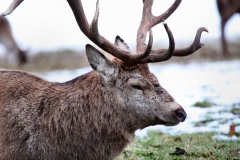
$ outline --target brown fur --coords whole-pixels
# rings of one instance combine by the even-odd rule
[[[229,51],[226,39],[225,32],[225,26],[228,20],[236,13],[240,13],[240,0],[217,0],[217,5],[218,9],[221,19],[221,32],[222,50],[223,54],[229,54]]]
[[[127,70],[121,67],[121,61],[117,59],[113,61],[108,60],[99,52],[91,47],[87,47],[87,53],[91,66],[95,70],[64,83],[52,83],[30,74],[22,71],[0,70],[0,160],[19,159],[47,159],[51,160],[72,159],[91,160],[102,159],[112,159],[118,155],[128,143],[132,141],[136,130],[152,125],[160,124],[169,125],[175,125],[179,123],[180,119],[176,114],[176,110],[184,111],[164,89],[159,84],[157,79],[149,70],[147,64],[139,65],[135,68],[131,70]],[[136,88],[138,85],[141,89]]]
[[[10,51],[11,52],[15,54],[17,54],[16,55],[19,65],[22,65],[26,63],[27,62],[27,58],[26,51],[21,50],[17,44],[12,34],[11,26],[10,25],[8,21],[5,17],[0,16],[0,42],[6,49],[9,55]]]

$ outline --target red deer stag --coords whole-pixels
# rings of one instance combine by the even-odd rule
[[[0,16],[0,44],[2,44],[6,49],[8,54],[9,53],[14,53],[17,57],[17,58],[19,65],[22,65],[27,62],[27,59],[26,52],[20,49],[20,48],[17,44],[14,38],[13,37],[11,27],[8,20],[4,17]]]
[[[225,26],[228,20],[236,13],[240,13],[240,0],[217,0],[217,5],[218,9],[221,19],[221,34],[222,50],[223,54],[227,55],[229,52],[228,46],[226,40],[225,31]]]
[[[134,139],[135,131],[151,125],[159,125],[174,126],[185,120],[186,114],[184,110],[159,83],[157,78],[149,70],[148,63],[159,62],[167,60],[172,56],[187,56],[203,46],[200,42],[201,33],[208,30],[203,27],[198,30],[194,41],[189,48],[175,50],[175,44],[173,36],[167,24],[163,23],[169,38],[169,48],[161,50],[151,50],[153,37],[152,36],[151,28],[169,17],[178,7],[182,0],[176,0],[168,10],[159,16],[152,16],[151,11],[153,0],[145,0],[143,8],[142,20],[139,27],[137,37],[137,53],[132,53],[126,43],[118,36],[115,38],[115,45],[98,33],[98,24],[99,6],[97,1],[96,13],[90,26],[88,23],[80,0],[67,0],[75,16],[77,23],[84,34],[93,42],[101,48],[114,56],[113,60],[108,59],[96,49],[90,45],[86,45],[86,53],[90,64],[93,70],[70,81],[63,83],[52,83],[30,74],[21,71],[1,70],[0,73],[0,159],[55,159],[59,160],[64,159],[82,159],[86,160],[107,159],[113,159],[120,154],[126,145]],[[146,36],[149,30],[149,40],[147,45],[145,44]]]

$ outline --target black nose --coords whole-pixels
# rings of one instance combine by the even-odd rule
[[[182,122],[184,122],[187,116],[186,112],[182,109],[179,109],[175,111],[175,113],[178,119]]]

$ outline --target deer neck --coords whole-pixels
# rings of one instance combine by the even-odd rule
[[[91,72],[63,84],[57,84],[50,88],[56,95],[52,97],[62,97],[56,102],[52,99],[47,100],[45,103],[51,103],[52,108],[44,113],[45,124],[46,124],[50,134],[49,137],[57,137],[56,141],[54,142],[56,146],[65,144],[67,146],[71,143],[79,154],[82,150],[88,150],[86,153],[94,153],[95,150],[96,157],[101,157],[104,159],[111,159],[120,153],[126,145],[134,139],[134,129],[130,120],[126,113],[115,101],[112,91],[103,86],[101,77],[94,71]],[[66,89],[70,90],[67,94],[62,91]],[[102,149],[102,152],[96,152]],[[51,92],[46,95],[51,95]],[[78,89],[75,89],[77,85]],[[77,137],[77,139],[71,139]],[[86,147],[83,149],[82,146]]]

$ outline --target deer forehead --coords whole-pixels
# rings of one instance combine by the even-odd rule
[[[132,71],[125,74],[129,74],[125,77],[125,76],[122,77],[126,78],[128,83],[133,83],[138,84],[136,83],[147,84],[151,84],[156,85],[154,84],[159,84],[158,80],[150,71],[146,72],[141,71],[137,70],[134,71]]]
[[[140,79],[148,81],[150,83],[155,84],[159,84],[158,80],[154,74],[150,72],[148,65],[149,64],[139,64],[131,69],[126,69],[123,64],[125,63],[121,60],[115,57],[114,58],[110,60],[118,67],[116,68],[120,68],[121,72],[119,72],[121,75],[122,79],[131,79],[129,78],[136,79]]]

